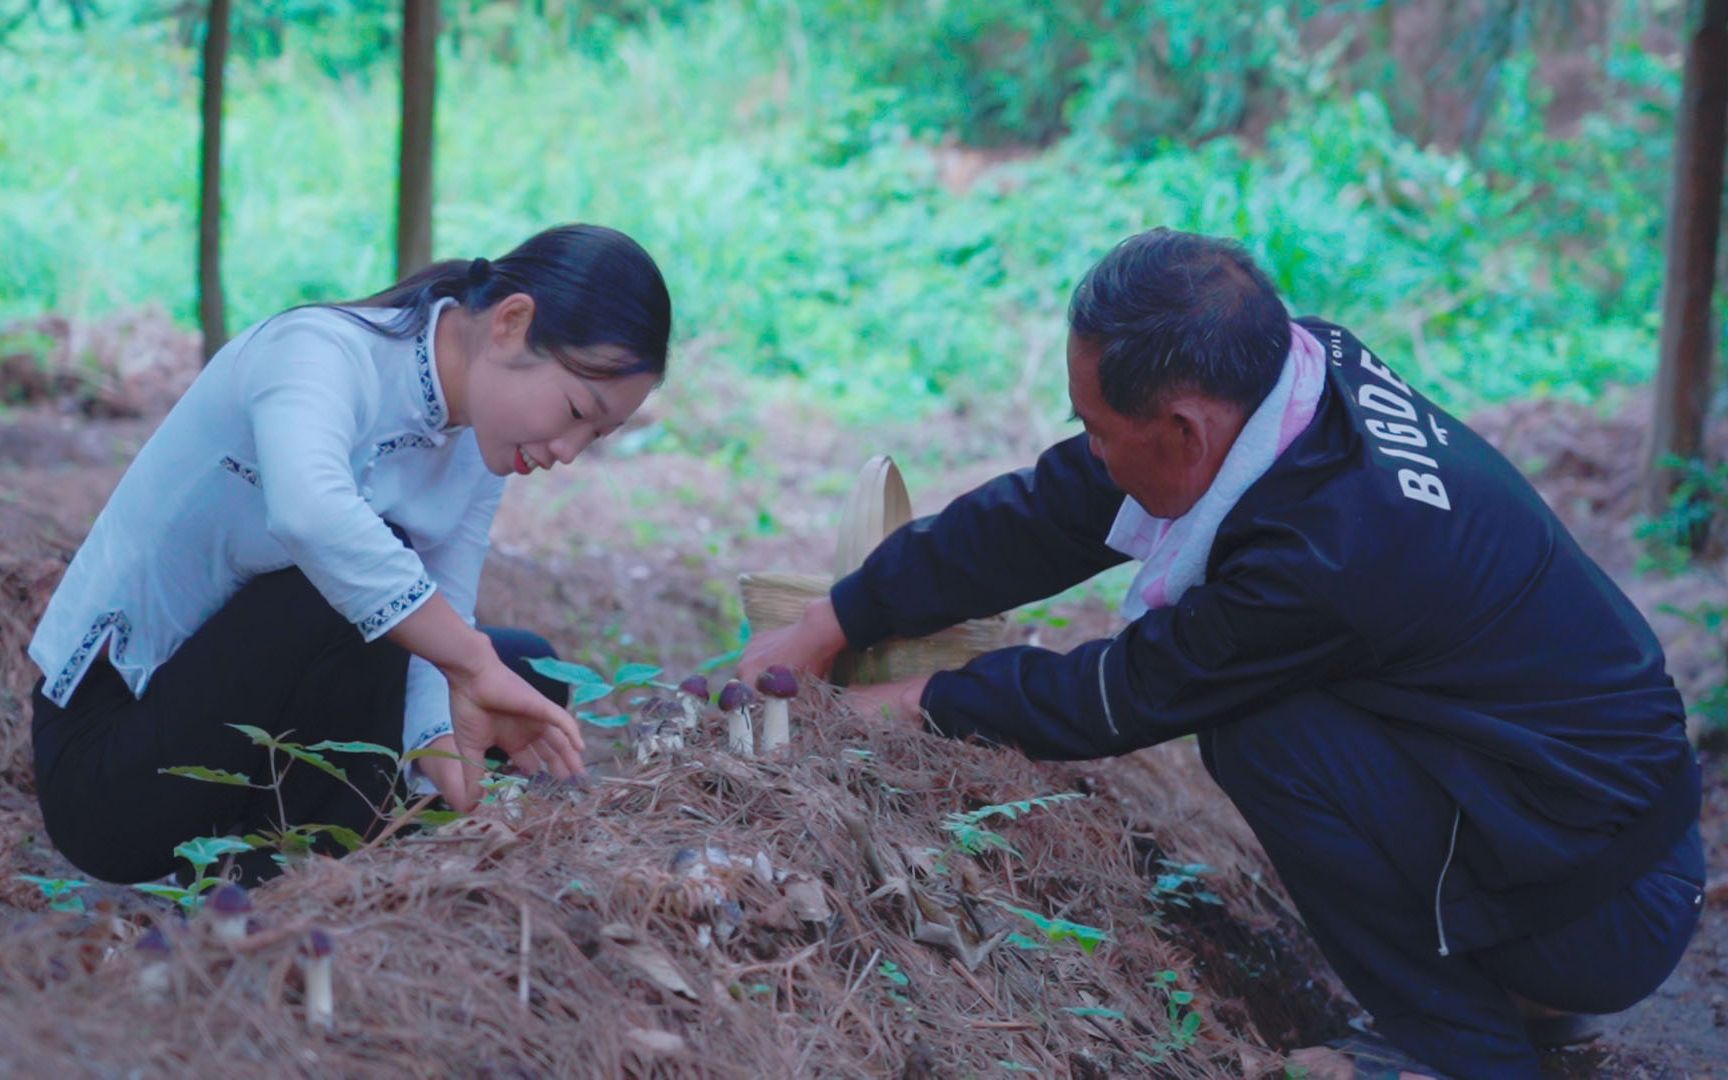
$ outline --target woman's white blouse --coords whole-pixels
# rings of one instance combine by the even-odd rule
[[[326,600],[370,642],[389,630],[438,591],[470,623],[492,520],[504,482],[485,468],[470,429],[451,429],[433,352],[434,326],[447,301],[436,306],[426,329],[406,340],[386,338],[327,308],[288,311],[247,330],[219,351],[143,447],[94,524],[48,605],[28,652],[45,676],[44,695],[63,707],[102,647],[135,696],[143,697],[153,672],[252,576],[297,565]],[[411,750],[450,730],[448,686],[437,668],[415,656],[409,666],[403,746]],[[386,521],[402,529],[412,546],[402,544]],[[373,310],[364,313],[379,321],[396,312]]]

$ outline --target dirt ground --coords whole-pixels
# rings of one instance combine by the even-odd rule
[[[565,656],[604,666],[644,660],[678,673],[734,645],[740,613],[733,579],[741,571],[771,569],[827,572],[841,503],[857,467],[870,452],[901,451],[916,510],[930,510],[984,478],[1026,461],[1049,430],[991,431],[977,421],[944,416],[881,429],[864,442],[816,415],[781,406],[770,424],[717,380],[699,371],[655,397],[629,430],[563,471],[513,480],[499,514],[480,600],[481,621],[532,627],[549,636]],[[0,415],[0,515],[20,536],[0,530],[11,555],[30,549],[48,566],[82,535],[187,371],[189,344],[147,319],[83,333],[84,379],[43,386]],[[1503,407],[1474,420],[1534,481],[1578,537],[1652,619],[1669,650],[1671,670],[1690,699],[1722,677],[1722,642],[1661,608],[1725,593],[1719,579],[1706,573],[1672,580],[1639,573],[1632,520],[1643,399],[1630,392],[1596,410],[1545,402]],[[1686,960],[1655,996],[1609,1022],[1609,1035],[1586,1050],[1550,1055],[1554,1077],[1728,1077],[1728,890],[1717,886]],[[1252,929],[1197,924],[1187,938],[1199,965],[1272,973],[1237,986],[1235,1029],[1257,1032],[1268,1045],[1285,1050],[1336,1035],[1350,1010],[1292,923]],[[1085,768],[1134,832],[1188,848],[1169,852],[1242,875],[1271,874],[1245,826],[1219,793],[1202,783],[1186,793],[1175,823],[1167,790],[1150,799],[1181,746]],[[42,843],[24,756],[20,692],[32,674],[14,650],[0,659],[0,837],[0,926],[40,904],[10,871],[55,869]],[[1015,635],[1058,648],[1115,630],[1112,597],[1084,590],[1016,617]],[[1728,867],[1728,764],[1709,757],[1704,828],[1715,874]],[[24,608],[39,602],[48,579],[4,599],[12,628],[0,630],[8,651],[17,649]],[[130,337],[150,341],[150,361],[104,362]]]

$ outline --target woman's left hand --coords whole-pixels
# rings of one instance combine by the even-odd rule
[[[444,794],[454,809],[467,813],[480,798],[481,761],[486,750],[494,745],[505,752],[520,771],[531,775],[542,771],[562,780],[583,772],[582,756],[583,742],[573,716],[546,698],[493,655],[492,661],[473,673],[449,674],[450,708],[456,753],[461,757],[463,780],[455,800]]]

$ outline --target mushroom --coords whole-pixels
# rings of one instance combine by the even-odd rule
[[[159,927],[153,927],[140,938],[135,947],[142,961],[137,980],[140,991],[148,997],[157,998],[164,996],[170,987],[171,970],[169,962],[171,947],[167,937]]]
[[[679,684],[677,691],[677,699],[683,710],[684,726],[690,729],[698,728],[701,714],[712,699],[707,679],[702,675],[695,673]]]
[[[333,1004],[332,959],[335,948],[332,938],[322,929],[312,928],[300,945],[304,961],[306,1018],[308,1026],[329,1031],[333,1026]]]
[[[214,932],[218,940],[231,944],[242,942],[246,938],[248,930],[248,917],[254,909],[246,889],[234,883],[225,883],[217,888],[210,898],[209,905],[214,917]]]
[[[744,682],[734,679],[726,683],[719,694],[719,705],[728,722],[728,748],[742,756],[753,756],[753,728],[750,709],[757,699],[756,695]]]
[[[759,675],[756,687],[765,700],[762,736],[762,753],[771,753],[789,742],[789,701],[797,695],[799,687],[796,677],[786,665],[771,665]]]
[[[657,754],[682,750],[684,746],[683,727],[683,710],[678,703],[663,698],[653,697],[643,704],[629,730],[638,764],[644,764]]]

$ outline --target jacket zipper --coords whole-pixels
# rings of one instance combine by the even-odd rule
[[[1461,819],[1461,807],[1455,811],[1455,817],[1447,854],[1438,878],[1435,891],[1435,912],[1439,946],[1439,955],[1443,957],[1449,956],[1450,952],[1445,933],[1441,911],[1441,893],[1445,878],[1455,853],[1457,835]]]
[[[1105,675],[1105,660],[1114,642],[1110,642],[1101,653],[1098,668],[1098,682],[1101,701],[1106,721],[1112,735],[1119,738],[1120,734],[1115,724],[1108,696]]]

